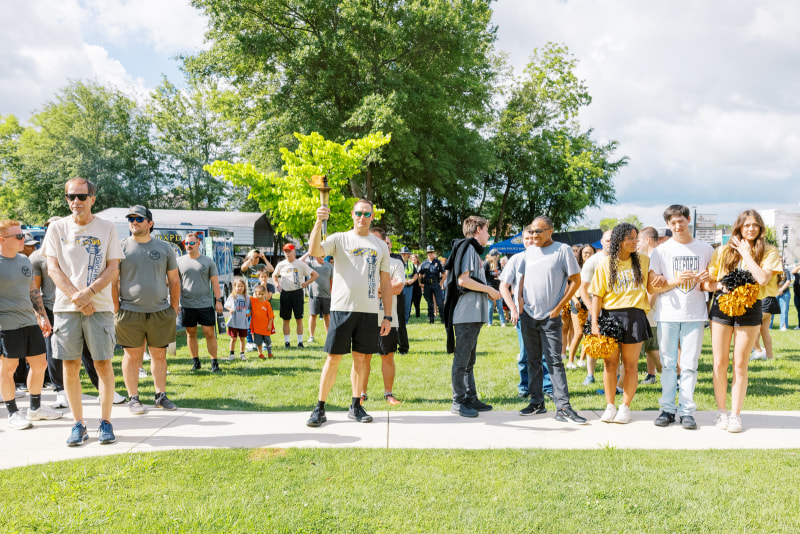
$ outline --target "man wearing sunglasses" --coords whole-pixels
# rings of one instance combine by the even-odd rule
[[[75,423],[67,442],[69,446],[81,446],[89,437],[83,417],[80,376],[81,358],[85,344],[91,353],[99,380],[101,411],[99,439],[101,444],[113,443],[115,438],[110,420],[115,384],[112,362],[116,341],[113,318],[114,305],[111,292],[111,281],[118,277],[118,268],[122,253],[116,229],[112,223],[94,216],[91,211],[95,201],[96,187],[91,181],[76,176],[65,183],[66,198],[72,214],[50,224],[43,245],[47,259],[48,273],[56,286],[54,309],[53,357],[63,363],[64,386]]]
[[[138,396],[139,369],[142,365],[146,341],[151,357],[151,369],[155,390],[155,407],[172,411],[177,407],[166,396],[166,378],[167,372],[166,349],[176,338],[176,318],[180,309],[180,280],[174,248],[167,242],[150,238],[153,230],[153,215],[145,206],[137,205],[130,208],[127,215],[131,235],[120,242],[124,257],[120,263],[119,277],[113,285],[117,341],[124,349],[122,371],[129,398],[128,406],[131,414],[138,415],[147,413]]]
[[[181,320],[187,334],[187,344],[193,359],[193,370],[201,369],[197,333],[197,324],[201,326],[211,360],[211,372],[219,372],[217,357],[217,341],[215,333],[217,314],[223,312],[223,307],[218,278],[218,271],[214,261],[201,253],[202,241],[195,233],[188,233],[184,241],[188,254],[179,257],[177,261],[181,290],[180,294]]]
[[[321,242],[322,221],[328,219],[330,211],[326,206],[318,208],[316,221],[309,238],[310,255],[319,257],[329,255],[334,258],[334,279],[331,292],[331,320],[324,349],[328,356],[321,375],[318,402],[307,422],[308,427],[318,427],[327,420],[325,409],[325,401],[336,380],[338,367],[343,355],[352,352],[353,366],[351,374],[352,400],[347,417],[363,423],[371,422],[373,418],[361,407],[361,393],[365,390],[369,373],[369,357],[379,350],[379,336],[387,336],[391,329],[393,316],[385,315],[379,320],[379,298],[383,305],[384,315],[392,309],[392,291],[389,249],[385,243],[370,233],[374,210],[372,202],[366,199],[359,199],[352,210],[353,229],[328,236],[325,242]]]

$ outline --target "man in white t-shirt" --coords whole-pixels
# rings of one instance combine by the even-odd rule
[[[692,238],[689,228],[690,218],[689,208],[682,205],[672,205],[665,210],[664,218],[672,231],[672,237],[654,250],[650,258],[650,267],[653,272],[664,277],[667,283],[658,289],[658,302],[655,319],[658,325],[658,336],[662,367],[661,381],[662,387],[662,396],[659,401],[661,411],[655,421],[656,426],[665,427],[674,422],[677,414],[684,429],[695,429],[697,425],[693,417],[696,406],[693,397],[697,379],[697,368],[703,342],[704,326],[707,319],[707,310],[705,294],[700,288],[701,284],[709,278],[708,267],[713,251],[710,245]],[[680,351],[680,384],[678,388],[676,366]],[[678,392],[678,405],[675,404],[676,388]]]
[[[303,326],[304,294],[303,290],[319,276],[308,264],[296,258],[295,246],[289,242],[282,247],[286,258],[279,262],[276,266],[272,276],[276,287],[280,293],[280,316],[282,320],[285,348],[290,348],[290,323],[293,313],[296,320],[296,329],[299,348],[303,348]]]
[[[330,209],[321,206],[317,211],[317,219],[309,239],[309,249],[312,256],[333,256],[334,272],[331,295],[331,320],[324,349],[328,356],[321,374],[318,402],[307,422],[309,427],[318,427],[327,420],[325,412],[325,401],[336,380],[338,367],[343,355],[352,351],[354,369],[351,374],[352,400],[347,417],[363,423],[372,421],[372,416],[366,413],[361,405],[361,395],[369,373],[369,357],[379,350],[379,336],[385,336],[390,333],[393,317],[385,314],[385,310],[391,310],[393,301],[390,273],[390,253],[386,244],[369,232],[375,210],[372,202],[366,199],[359,199],[352,210],[353,229],[328,236],[325,242],[321,242],[322,221],[329,219]],[[379,321],[379,299],[382,303],[385,316]]]

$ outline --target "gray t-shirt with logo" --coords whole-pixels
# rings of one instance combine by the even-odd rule
[[[483,292],[468,291],[459,297],[454,310],[453,317],[453,324],[470,323],[474,323],[479,322],[484,323],[488,321],[489,307],[489,301],[487,293]],[[464,254],[460,265],[456,266],[454,275],[457,277],[461,274],[468,271],[470,277],[486,284],[485,274],[482,265],[481,259],[476,250],[471,245]]]
[[[47,263],[47,259],[42,253],[42,249],[38,249],[32,253],[29,259],[31,262],[33,270],[33,275],[41,277],[41,283],[40,290],[44,306],[49,310],[53,310],[55,299],[56,285],[48,273]]]
[[[30,290],[33,274],[31,263],[27,257],[18,253],[14,258],[6,258],[0,254],[0,331],[8,331],[30,326],[36,326],[37,322],[30,296]]]
[[[120,264],[120,309],[144,313],[152,313],[165,310],[170,306],[166,274],[170,271],[178,268],[174,250],[170,244],[160,240],[152,239],[146,243],[137,243],[133,237],[128,237],[121,242],[121,246],[124,256]]]
[[[331,281],[333,274],[333,265],[327,262],[319,263],[314,259],[310,259],[308,264],[314,271],[318,273],[318,278],[308,286],[309,290],[309,296],[312,298],[331,298]]]
[[[219,275],[217,268],[213,260],[207,256],[201,255],[194,259],[187,254],[178,258],[177,263],[181,286],[180,305],[184,308],[203,308],[214,307],[213,289],[210,284],[211,278]]]

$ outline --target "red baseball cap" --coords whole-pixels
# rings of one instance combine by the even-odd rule
[[[286,251],[291,250],[295,250],[295,246],[293,244],[289,243],[288,243],[283,246],[283,250]]]

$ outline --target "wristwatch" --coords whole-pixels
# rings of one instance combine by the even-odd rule
[[[391,322],[393,318],[391,317],[393,316],[386,316],[386,315],[382,318],[385,320],[389,320],[387,321]]]
[[[222,303],[223,302],[223,298],[221,297],[217,298],[216,297],[215,301],[218,302]]]

